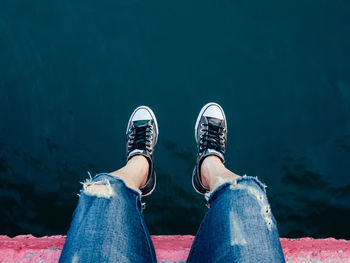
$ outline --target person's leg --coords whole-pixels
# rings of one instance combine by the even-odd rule
[[[245,176],[241,177],[230,171],[224,166],[227,135],[227,128],[225,115],[221,106],[215,103],[207,103],[199,113],[195,127],[195,136],[198,148],[197,162],[192,177],[193,186],[198,193],[204,194],[208,201],[209,210],[202,222],[194,241],[187,262],[269,262],[284,262],[284,258],[275,221],[270,209],[266,196],[264,185],[255,178]]]
[[[285,262],[277,228],[276,223],[267,200],[264,185],[255,178],[244,176],[242,177],[235,174],[225,168],[220,159],[214,156],[209,156],[202,161],[201,172],[203,185],[209,188],[211,192],[206,195],[210,207],[199,229],[193,244],[187,262],[268,262]]]
[[[78,205],[74,213],[70,228],[62,252],[59,262],[129,262],[156,262],[155,253],[151,239],[145,224],[142,212],[141,195],[139,187],[143,185],[148,173],[148,164],[146,159],[141,156],[135,156],[121,169],[115,172],[108,174],[99,174],[83,183],[83,189],[80,194]]]
[[[143,217],[141,197],[148,195],[154,190],[156,180],[153,163],[153,151],[158,137],[158,126],[153,112],[147,107],[141,106],[134,111],[130,118],[127,129],[127,164],[122,168],[109,174],[105,173],[99,174],[83,183],[78,205],[75,211],[60,258],[59,263],[67,262],[72,263],[82,262],[84,263],[107,262],[156,262],[155,250]]]

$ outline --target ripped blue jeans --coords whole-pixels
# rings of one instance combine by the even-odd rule
[[[84,188],[81,192],[78,205],[73,215],[73,219],[62,252],[59,262],[82,263],[97,262],[157,262],[154,248],[142,214],[142,206],[140,193],[126,186],[122,180],[116,177],[103,173],[84,183]],[[202,223],[194,240],[187,262],[269,262],[285,262],[274,217],[271,212],[266,196],[264,185],[255,178],[245,176],[231,182],[224,183],[207,196],[210,207]],[[106,191],[92,192],[88,187],[95,184],[102,184],[106,186]]]

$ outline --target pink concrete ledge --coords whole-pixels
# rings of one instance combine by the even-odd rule
[[[62,247],[65,240],[65,236],[53,236],[37,238],[30,235],[22,235],[12,238],[5,236],[0,236],[0,263],[11,263],[15,262],[22,263],[27,263],[31,262],[44,263],[58,262]],[[307,262],[350,262],[350,241],[344,240],[337,240],[333,238],[321,239],[306,238],[296,239],[291,239],[281,238],[281,241],[287,263]],[[193,236],[185,235],[187,236],[152,236],[156,251],[158,262],[185,262],[189,252],[193,240]]]

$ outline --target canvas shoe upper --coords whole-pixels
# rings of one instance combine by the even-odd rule
[[[197,144],[198,149],[197,160],[196,165],[193,171],[192,178],[192,183],[194,188],[198,193],[203,194],[209,192],[209,189],[202,184],[201,175],[201,165],[204,158],[208,156],[213,155],[217,156],[224,164],[225,160],[225,153],[227,138],[227,129],[226,118],[223,110],[219,104],[215,103],[207,103],[201,110],[198,116],[195,126],[195,137]]]
[[[129,120],[126,132],[126,143],[127,161],[131,158],[136,155],[140,155],[144,156],[147,160],[149,164],[149,172],[146,183],[140,189],[142,196],[146,196],[152,193],[155,188],[156,184],[156,175],[154,170],[153,157],[154,147],[157,142],[159,132],[156,118],[153,112],[149,107],[145,106],[140,106],[134,110]]]

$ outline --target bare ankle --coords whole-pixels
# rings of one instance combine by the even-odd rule
[[[127,186],[136,190],[137,190],[141,187],[144,186],[147,181],[149,170],[149,165],[148,161],[144,156],[140,155],[137,155],[128,160],[127,164],[122,168],[118,170],[111,173],[109,173],[113,176],[116,176],[120,178],[125,182]]]
[[[136,155],[132,157],[128,160],[128,161],[126,165],[129,166],[135,166],[145,169],[143,170],[148,170],[149,168],[149,164],[145,156],[141,155]]]
[[[232,181],[240,177],[240,176],[234,173],[227,169],[218,157],[214,156],[208,156],[203,160],[201,168],[201,178],[203,186],[204,186],[210,189],[211,192],[213,190],[223,183]]]
[[[214,155],[212,155],[207,157],[202,161],[201,168],[201,178],[203,186],[204,186],[207,188],[211,187],[210,186],[210,183],[211,175],[221,167],[225,167],[224,166],[222,163],[221,159]]]
[[[127,166],[130,167],[130,170],[134,171],[137,173],[137,177],[140,179],[136,184],[140,187],[144,186],[147,180],[149,171],[149,165],[148,161],[145,156],[139,155],[137,155],[133,157],[127,162]]]

